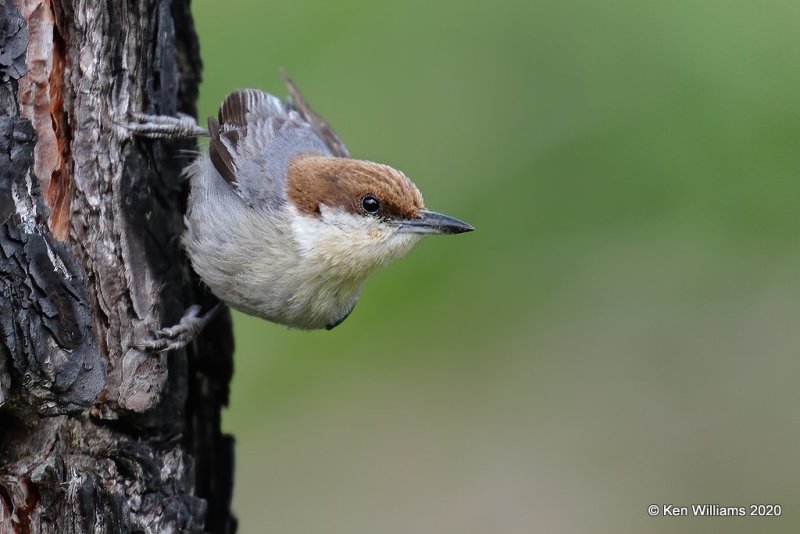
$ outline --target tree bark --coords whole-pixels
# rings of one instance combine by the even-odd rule
[[[158,355],[133,348],[160,327],[175,324],[187,307],[198,302],[207,311],[216,302],[193,275],[179,244],[186,193],[180,172],[187,160],[182,150],[197,148],[184,142],[139,140],[119,125],[133,111],[167,115],[194,114],[200,71],[198,45],[187,0],[0,0],[0,532],[41,533],[87,532],[233,532],[236,524],[229,511],[232,486],[233,440],[220,432],[220,411],[227,403],[232,366],[232,337],[228,312],[221,314],[188,349]]]

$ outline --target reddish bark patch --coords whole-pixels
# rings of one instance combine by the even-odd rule
[[[25,500],[24,505],[16,508],[15,513],[18,524],[18,528],[17,532],[20,534],[30,534],[32,530],[31,512],[34,511],[37,505],[39,495],[35,485],[26,479],[19,482],[25,493]]]
[[[37,143],[34,149],[34,171],[40,183],[46,203],[50,209],[49,225],[54,237],[63,241],[68,237],[70,225],[70,205],[74,188],[68,168],[70,157],[69,150],[71,137],[68,116],[64,107],[64,74],[66,59],[66,46],[56,24],[52,2],[48,0],[15,0],[16,5],[26,21],[29,34],[29,41],[26,60],[28,70],[25,76],[20,79],[18,95],[21,116],[30,120],[37,134]]]
[[[70,225],[70,207],[74,186],[66,164],[70,161],[70,150],[71,132],[63,98],[65,90],[64,75],[66,48],[63,38],[54,27],[53,67],[50,77],[50,116],[59,154],[58,165],[52,172],[49,186],[46,193],[46,199],[52,210],[49,221],[51,231],[57,239],[64,240],[68,237]]]

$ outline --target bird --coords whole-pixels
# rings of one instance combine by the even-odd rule
[[[475,230],[471,224],[427,209],[419,189],[403,172],[385,164],[353,158],[333,128],[313,111],[293,81],[281,71],[289,93],[286,101],[257,89],[236,90],[225,97],[216,118],[209,117],[207,131],[183,124],[184,131],[209,135],[208,149],[184,169],[190,184],[182,243],[194,270],[218,299],[236,310],[283,325],[304,330],[331,329],[341,324],[353,311],[366,280],[374,271],[405,254],[424,236],[434,234],[457,234]],[[174,337],[186,337],[186,328],[196,331],[203,319],[193,308],[179,326],[159,331],[164,340],[149,348],[175,347]],[[171,126],[150,121],[150,131],[156,138],[179,133],[181,119]],[[138,132],[149,131],[140,125]]]

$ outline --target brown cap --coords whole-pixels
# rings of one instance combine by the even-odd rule
[[[310,155],[301,155],[294,158],[288,167],[287,192],[289,198],[301,213],[312,214],[320,214],[319,206],[323,204],[330,207],[337,207],[355,214],[368,215],[362,206],[362,200],[369,195],[374,196],[380,203],[379,211],[372,214],[382,217],[396,219],[414,219],[424,207],[422,196],[414,184],[401,172],[389,166],[372,162],[345,158]]]

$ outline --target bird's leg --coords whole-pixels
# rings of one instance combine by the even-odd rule
[[[208,131],[196,124],[195,118],[179,112],[177,117],[162,115],[152,115],[139,112],[130,112],[126,120],[113,120],[114,123],[137,136],[158,139],[190,138],[201,136],[208,136]],[[176,325],[155,331],[153,337],[134,343],[134,347],[143,351],[164,352],[182,348],[195,339],[214,317],[218,314],[222,307],[222,303],[218,303],[201,317],[200,312],[201,308],[198,304],[190,306]]]
[[[222,310],[222,303],[217,303],[211,310],[201,316],[200,313],[201,307],[197,305],[190,306],[181,319],[176,325],[155,331],[152,338],[135,343],[134,347],[143,351],[164,352],[182,348],[195,339],[208,324]]]
[[[131,112],[126,120],[113,122],[138,136],[158,139],[189,138],[203,136],[208,136],[208,131],[197,124],[194,118],[188,115],[180,113],[175,117],[164,115],[153,115],[137,112]]]

